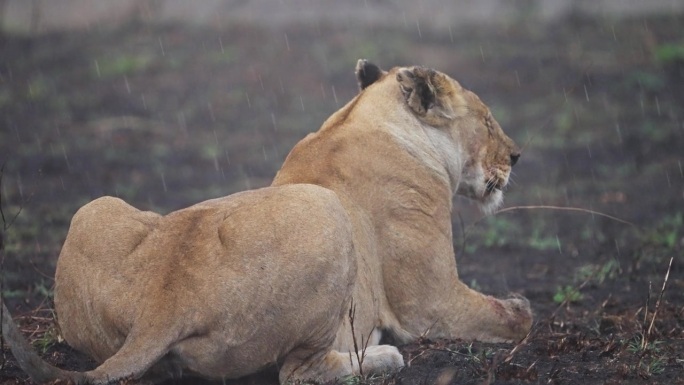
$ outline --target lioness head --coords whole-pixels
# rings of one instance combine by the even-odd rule
[[[458,82],[441,72],[419,66],[395,68],[389,71],[383,71],[375,65],[364,60],[359,60],[356,70],[358,82],[362,90],[381,80],[396,82],[396,86],[408,109],[426,126],[439,132],[440,148],[448,147],[443,156],[455,159],[446,163],[457,169],[448,170],[452,178],[456,181],[455,192],[478,201],[485,212],[492,212],[502,203],[503,197],[502,189],[508,184],[512,167],[520,157],[520,152],[513,140],[506,135],[487,107],[476,94],[462,87]]]

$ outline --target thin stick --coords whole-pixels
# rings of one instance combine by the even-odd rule
[[[517,206],[505,208],[497,211],[492,215],[517,210],[547,209],[553,210],[566,211],[580,212],[587,213],[604,217],[625,224],[635,227],[637,227],[637,225],[633,223],[610,215],[592,210],[588,209],[571,207],[556,206],[542,205],[535,206]]]
[[[666,288],[674,257],[671,257],[666,274],[664,280],[662,288],[657,301],[653,316],[646,334],[646,336],[644,336],[644,340],[650,338],[652,330],[661,302],[663,296]]]
[[[649,286],[647,298],[642,325],[642,333],[645,333],[647,330],[647,320],[648,312],[650,308],[650,304],[652,293],[652,281],[649,280]]]
[[[5,164],[3,163],[0,167],[0,216],[2,220],[2,229],[0,229],[0,297],[4,291],[4,244],[4,234],[7,229],[6,224],[4,213],[2,208],[3,204],[2,199],[2,179],[3,177]],[[2,334],[2,323],[5,316],[10,316],[4,314],[3,307],[0,307],[0,337]],[[0,338],[0,351],[5,351],[4,338]],[[2,356],[2,361],[0,364],[0,368],[4,368],[6,361],[4,354]]]
[[[350,323],[353,343],[354,349],[356,356],[359,368],[359,373],[362,378],[364,375],[362,367],[363,362],[365,353],[365,348],[362,352],[360,356],[356,336],[354,328],[355,314],[356,305],[353,302],[353,298],[352,298],[348,315]],[[363,346],[363,334],[360,340]],[[350,355],[350,361],[351,359],[351,353]],[[351,362],[353,369],[353,361],[352,364]]]
[[[503,363],[509,363],[513,358],[516,352],[522,347],[526,344],[534,329],[535,328],[530,328],[530,329],[524,338],[517,343],[507,355],[505,359],[504,358]]]

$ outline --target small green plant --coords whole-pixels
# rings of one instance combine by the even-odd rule
[[[52,286],[50,286],[46,285],[44,281],[42,279],[41,282],[34,285],[35,292],[40,294],[41,295],[46,298],[52,299],[54,296],[54,291]]]
[[[105,77],[128,75],[143,71],[150,67],[152,63],[152,56],[144,54],[138,55],[122,55],[114,59],[110,59],[96,60],[94,63],[94,70],[97,77]]]
[[[2,292],[2,296],[7,299],[11,299],[24,298],[28,295],[28,292],[25,290],[16,289],[18,290],[3,290]]]
[[[625,81],[627,86],[631,88],[637,87],[646,91],[651,92],[656,92],[660,91],[667,85],[666,78],[659,74],[649,72],[641,71],[634,71],[626,77]]]
[[[50,326],[41,336],[33,341],[33,345],[41,354],[45,354],[49,348],[53,346],[54,344],[58,342],[58,333],[54,326]]]
[[[583,296],[577,287],[569,285],[564,286],[559,286],[556,292],[553,297],[553,301],[558,304],[567,303],[576,303],[582,300]]]
[[[643,369],[647,375],[656,375],[660,374],[664,371],[665,365],[665,360],[661,357],[656,357],[641,363]]]
[[[641,333],[637,333],[634,337],[630,339],[627,346],[627,350],[631,353],[635,354],[647,352],[649,353],[656,354],[660,353],[660,346],[663,342],[657,340],[649,342],[644,340],[644,335]]]
[[[589,264],[582,266],[576,271],[575,276],[576,281],[582,282],[590,280],[598,284],[602,284],[607,280],[611,280],[615,279],[620,271],[620,267],[618,261],[614,259],[612,259],[602,265],[594,264]]]
[[[667,358],[663,353],[660,347],[663,341],[651,341],[645,340],[644,333],[638,333],[631,339],[629,341],[627,345],[627,351],[639,357],[639,361],[631,367],[632,371],[644,378],[648,378],[653,375],[661,374],[665,368]]]
[[[342,385],[357,385],[361,384],[363,379],[361,376],[357,375],[350,375],[344,377],[339,380],[339,384]]]
[[[654,229],[644,234],[643,238],[644,242],[657,246],[661,246],[670,249],[676,248],[682,236],[684,225],[684,215],[680,212],[673,215],[665,217]]]
[[[679,63],[684,62],[684,42],[679,43],[675,43],[663,44],[657,47],[654,52],[655,60],[659,63],[663,65],[671,65]]]
[[[505,218],[496,218],[489,221],[487,230],[484,234],[483,244],[487,247],[495,246],[499,247],[508,243],[513,229],[517,228],[512,221]]]
[[[489,348],[485,348],[481,350],[477,349],[472,342],[471,342],[457,350],[447,349],[450,353],[462,356],[471,361],[475,363],[481,364],[486,362],[490,359],[494,357],[495,351]]]
[[[560,242],[558,236],[545,236],[536,228],[533,229],[529,244],[531,248],[541,251],[546,251],[556,249],[560,249]]]

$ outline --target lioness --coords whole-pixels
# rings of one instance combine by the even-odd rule
[[[455,192],[477,200],[488,211],[498,206],[519,152],[477,96],[443,73],[421,67],[401,67],[386,71],[361,59],[355,68],[362,92],[328,119],[319,131],[309,135],[294,147],[270,187],[203,202],[165,216],[137,210],[117,198],[103,197],[83,206],[74,217],[56,267],[55,306],[62,335],[70,345],[93,356],[102,365],[86,373],[67,372],[48,365],[33,352],[17,330],[3,305],[3,334],[22,368],[37,382],[61,379],[105,385],[126,378],[142,378],[153,382],[182,373],[211,378],[237,378],[277,363],[281,382],[312,379],[325,381],[360,372],[352,341],[371,338],[362,364],[364,373],[388,371],[404,366],[402,356],[394,346],[378,345],[383,332],[399,344],[422,335],[490,341],[515,341],[528,333],[532,319],[528,301],[522,298],[500,300],[473,291],[459,280],[454,257],[450,213]],[[353,326],[347,316],[351,303],[356,308]]]

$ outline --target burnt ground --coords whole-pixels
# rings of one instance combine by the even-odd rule
[[[471,203],[458,198],[453,218],[459,273],[467,284],[491,295],[522,294],[531,300],[537,322],[527,339],[518,344],[490,344],[445,340],[423,340],[400,347],[408,365],[399,373],[382,377],[345,379],[349,383],[402,384],[684,384],[684,279],[682,261],[684,234],[684,15],[620,20],[575,17],[541,25],[523,19],[487,29],[418,30],[404,23],[391,30],[354,25],[333,28],[322,23],[273,29],[244,26],[209,28],[131,24],[115,30],[103,29],[31,37],[0,35],[0,162],[4,163],[2,206],[9,228],[4,229],[3,295],[20,326],[46,360],[66,369],[85,370],[95,365],[60,341],[53,320],[51,299],[55,263],[72,215],[83,203],[105,194],[119,196],[137,207],[165,213],[202,200],[268,184],[291,147],[357,92],[352,67],[361,56],[384,66],[422,64],[445,71],[481,96],[504,128],[524,149],[505,203],[509,210],[484,218]],[[0,384],[30,384],[6,348],[0,358]],[[277,378],[267,373],[241,382],[273,384]],[[670,259],[674,259],[664,294],[659,298]]]

